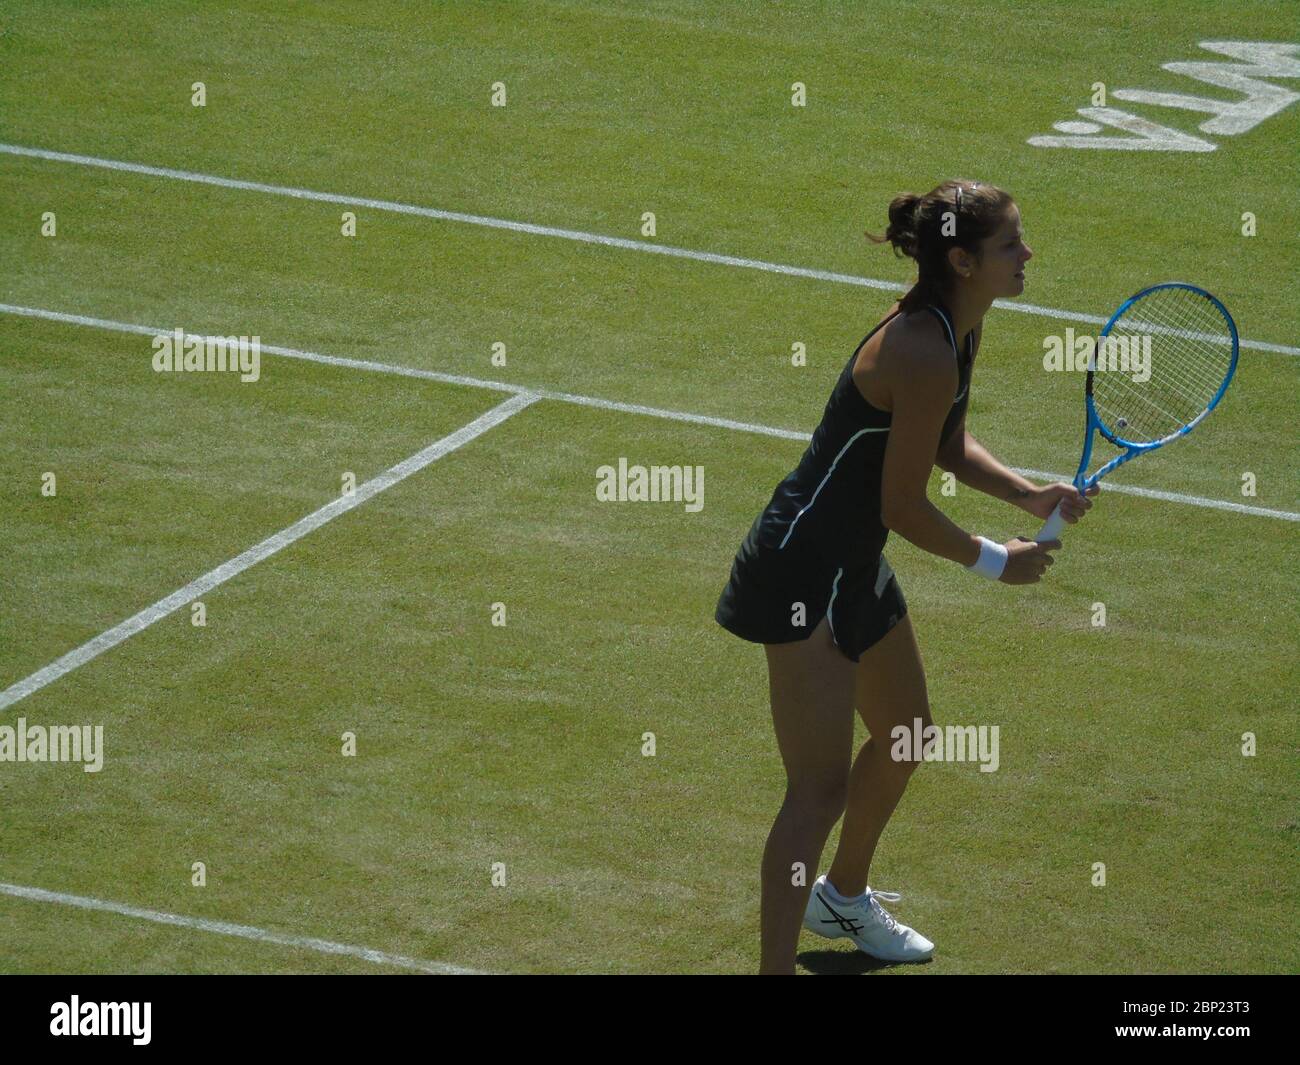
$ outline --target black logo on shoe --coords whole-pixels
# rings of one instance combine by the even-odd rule
[[[837,912],[826,900],[824,896],[819,893],[817,899],[824,909],[831,915],[829,919],[822,919],[820,923],[825,924],[836,924],[844,931],[854,935],[860,933],[864,927],[859,921],[845,916]]]

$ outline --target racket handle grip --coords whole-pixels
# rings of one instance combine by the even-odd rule
[[[1058,539],[1066,524],[1065,520],[1061,515],[1061,505],[1059,501],[1052,513],[1036,537],[1036,542],[1040,543]]]

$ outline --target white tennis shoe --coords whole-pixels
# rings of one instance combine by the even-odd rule
[[[911,928],[900,923],[880,905],[880,901],[899,902],[902,896],[896,893],[868,889],[862,897],[847,904],[833,901],[826,889],[826,875],[817,878],[810,895],[804,919],[804,927],[821,936],[831,939],[850,937],[859,950],[880,960],[899,962],[925,961],[933,954],[934,944]]]

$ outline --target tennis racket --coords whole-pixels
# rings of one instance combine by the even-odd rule
[[[1137,456],[1158,449],[1189,433],[1218,405],[1232,379],[1238,362],[1239,340],[1236,325],[1224,305],[1207,291],[1183,282],[1166,282],[1143,289],[1123,303],[1102,329],[1088,363],[1085,390],[1086,422],[1082,458],[1072,484],[1083,493],[1119,466]],[[1122,452],[1089,477],[1086,473],[1093,451],[1094,430]],[[1065,524],[1059,502],[1036,538],[1038,543],[1058,539]]]

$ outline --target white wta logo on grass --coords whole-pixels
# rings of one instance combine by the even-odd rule
[[[1163,69],[1243,96],[1238,100],[1141,89],[1114,89],[1108,96],[1125,101],[1211,115],[1198,125],[1199,132],[1230,136],[1243,134],[1300,99],[1300,93],[1268,82],[1264,78],[1300,79],[1300,45],[1289,43],[1221,41],[1202,41],[1200,47],[1240,62],[1172,62],[1161,65]],[[1076,110],[1083,119],[1063,120],[1052,124],[1058,135],[1031,136],[1026,143],[1037,147],[1196,152],[1215,152],[1217,144],[1130,112],[1106,106],[1107,91],[1103,82],[1096,82],[1091,106]],[[1127,136],[1098,136],[1105,126],[1119,131]]]

